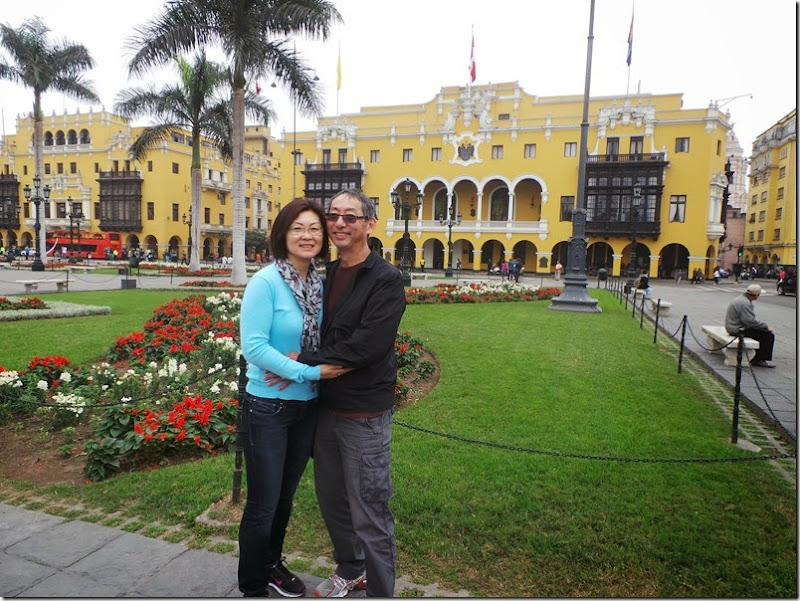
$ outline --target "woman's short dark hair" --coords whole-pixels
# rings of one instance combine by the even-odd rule
[[[286,241],[288,230],[300,214],[306,211],[312,211],[317,217],[323,232],[321,250],[317,258],[323,259],[327,257],[329,249],[329,240],[326,228],[325,214],[319,203],[314,200],[306,198],[296,198],[284,206],[277,215],[273,224],[270,239],[271,253],[275,259],[288,259],[288,250]]]

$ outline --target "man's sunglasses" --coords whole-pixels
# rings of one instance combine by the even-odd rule
[[[357,220],[361,219],[365,221],[369,219],[369,218],[363,215],[342,214],[336,213],[326,213],[326,218],[328,222],[335,223],[337,222],[339,218],[343,219],[345,223],[350,225],[355,224]]]

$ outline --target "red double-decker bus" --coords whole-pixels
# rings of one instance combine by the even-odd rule
[[[121,258],[122,246],[120,232],[81,232],[79,237],[75,231],[72,237],[72,246],[70,246],[70,230],[54,230],[47,233],[46,243],[48,256],[57,257],[70,257],[73,250],[76,257],[85,258],[103,259],[107,258],[107,250],[111,252],[116,250]]]

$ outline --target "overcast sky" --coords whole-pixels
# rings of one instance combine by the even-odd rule
[[[474,28],[477,84],[517,80],[527,93],[543,96],[584,93],[590,0],[333,0],[344,19],[326,42],[297,41],[297,46],[318,73],[325,101],[325,116],[357,112],[361,107],[427,102],[443,87],[467,84],[471,34]],[[590,95],[624,95],[628,86],[631,93],[684,93],[684,108],[706,108],[710,101],[745,95],[725,104],[747,157],[754,139],[797,105],[797,14],[794,0],[669,0],[596,0]],[[123,47],[135,26],[151,19],[164,7],[164,0],[139,0],[117,4],[102,0],[31,0],[24,2],[5,0],[0,20],[16,28],[30,16],[41,16],[57,38],[86,45],[98,65],[89,74],[106,110],[110,110],[119,90],[147,82],[127,77],[128,55]],[[4,133],[14,133],[17,114],[31,111],[32,90],[2,81],[0,93]],[[293,129],[293,110],[285,91],[261,80],[262,93],[273,101],[279,120],[271,125],[277,138]],[[46,115],[89,108],[59,94],[46,94],[42,100]],[[635,13],[632,61],[629,76],[626,57],[632,9]],[[312,130],[316,121],[297,115],[297,131]],[[337,57],[341,51],[342,85],[337,95]],[[163,81],[169,70],[150,75],[151,80]]]

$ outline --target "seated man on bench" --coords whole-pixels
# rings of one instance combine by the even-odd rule
[[[773,368],[776,366],[771,363],[774,343],[774,334],[772,328],[765,322],[760,321],[756,318],[752,302],[758,299],[762,291],[759,284],[749,284],[742,296],[737,296],[729,305],[726,312],[725,329],[731,336],[736,336],[740,333],[744,336],[759,341],[759,347],[750,363],[751,366]]]

